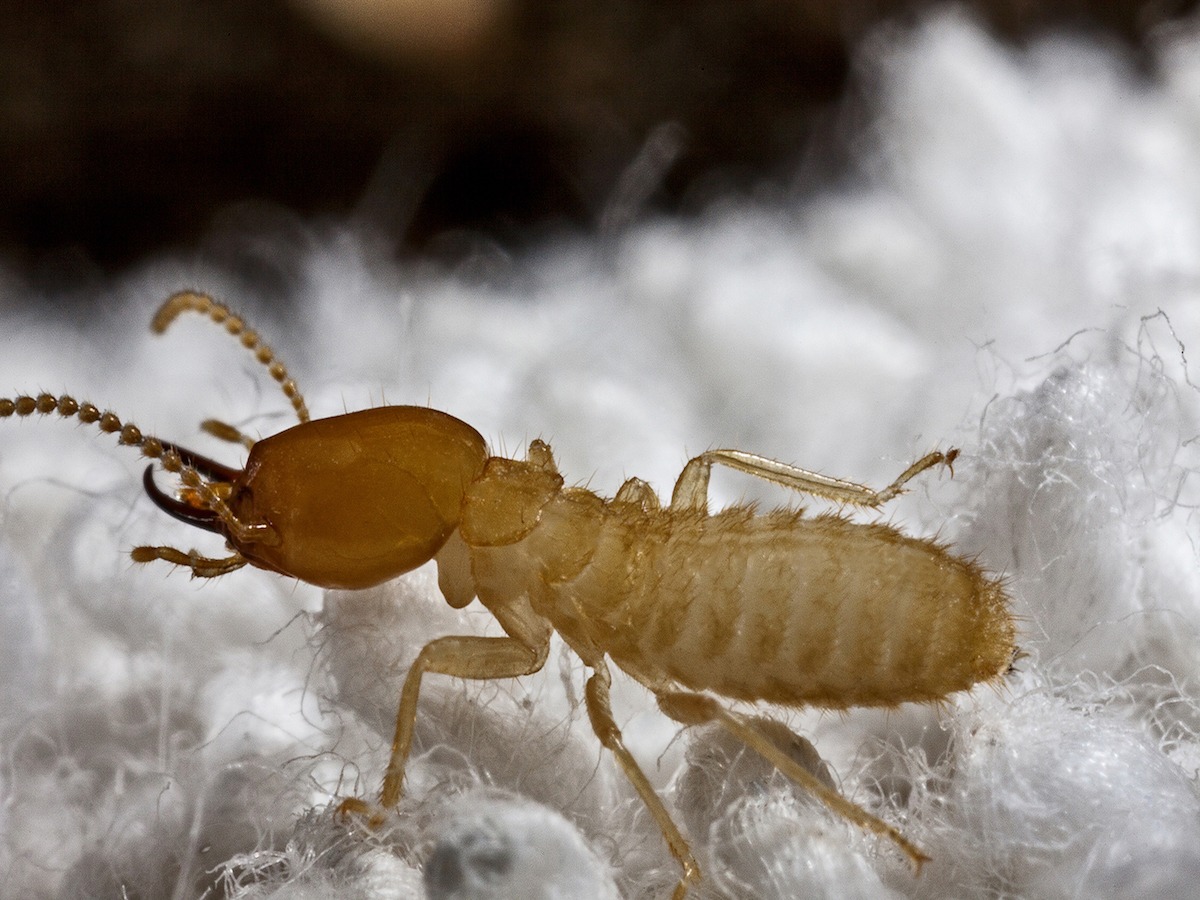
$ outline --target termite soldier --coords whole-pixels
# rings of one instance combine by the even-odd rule
[[[435,559],[445,600],[457,609],[478,598],[503,627],[506,637],[446,636],[427,643],[410,669],[401,692],[391,756],[377,805],[346,800],[344,809],[387,810],[400,802],[423,675],[431,673],[474,679],[512,678],[541,670],[556,631],[592,671],[584,694],[591,725],[646,803],[683,872],[674,894],[680,899],[701,875],[687,841],[624,743],[609,703],[609,660],[652,691],[665,714],[686,725],[715,721],[846,818],[892,840],[917,867],[927,858],[895,829],[846,800],[778,748],[752,718],[729,710],[713,697],[835,709],[933,701],[1003,676],[1014,656],[1015,626],[1001,582],[933,540],[911,537],[885,524],[858,524],[834,514],[807,518],[792,509],[759,514],[746,505],[707,513],[708,480],[713,464],[731,467],[797,491],[856,506],[876,508],[898,495],[910,479],[929,468],[953,463],[958,451],[928,453],[880,491],[736,450],[710,450],[687,463],[665,509],[645,481],[630,478],[610,501],[563,481],[547,444],[534,440],[524,461],[492,456],[477,430],[444,412],[422,407],[388,406],[311,421],[301,393],[273,352],[227,308],[201,293],[183,292],[168,298],[153,321],[160,333],[184,310],[208,315],[255,353],[291,400],[300,424],[255,443],[221,422],[206,422],[206,431],[250,447],[245,468],[232,468],[151,436],[88,403],[49,394],[0,399],[0,417],[56,414],[96,425],[179,477],[178,498],[163,494],[147,469],[145,489],[164,512],[225,537],[231,555],[214,559],[168,547],[137,547],[134,561],[170,561],[201,577],[221,576],[249,564],[323,587],[357,589],[379,584]]]

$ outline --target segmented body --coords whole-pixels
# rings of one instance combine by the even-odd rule
[[[518,592],[527,593],[534,609],[586,658],[600,652],[652,690],[680,686],[742,700],[838,708],[936,700],[1003,673],[1012,660],[1013,626],[1002,589],[973,564],[926,540],[910,537],[885,524],[857,524],[834,514],[807,518],[798,510],[779,510],[760,515],[743,505],[710,515],[704,510],[647,509],[633,503],[605,500],[575,487],[552,495],[538,511],[536,525],[513,544],[472,547],[476,587],[484,603],[511,603]],[[470,547],[476,524],[471,517],[474,494],[468,488],[464,529]],[[504,476],[517,486],[521,482],[511,466]]]
[[[184,290],[166,300],[153,321],[160,332],[185,310],[209,316],[255,354],[290,400],[300,424],[257,442],[226,423],[207,419],[203,430],[251,449],[244,469],[230,467],[148,434],[91,404],[47,394],[0,399],[0,418],[55,414],[97,426],[179,477],[178,497],[161,492],[148,468],[143,481],[150,498],[167,514],[225,537],[231,554],[218,559],[168,546],[135,547],[135,562],[167,561],[202,577],[221,577],[249,564],[325,587],[355,589],[378,585],[434,558],[446,602],[459,609],[478,597],[501,624],[506,636],[446,635],[424,645],[405,678],[378,806],[387,811],[401,801],[422,679],[427,673],[475,679],[516,678],[543,668],[555,629],[591,669],[583,696],[592,728],[638,792],[683,871],[672,897],[681,900],[702,875],[685,837],[623,740],[610,704],[609,659],[652,690],[662,711],[685,726],[716,722],[844,818],[892,841],[918,868],[927,857],[894,828],[847,800],[784,751],[755,720],[723,707],[710,693],[742,700],[838,708],[938,700],[1007,672],[1015,653],[1015,625],[1000,583],[934,541],[906,536],[890,526],[782,510],[760,515],[748,506],[707,514],[708,473],[715,464],[837,503],[876,509],[904,491],[911,478],[937,465],[951,466],[959,451],[930,451],[880,491],[735,449],[713,449],[687,462],[666,509],[646,483],[631,478],[610,501],[582,488],[565,488],[548,445],[535,439],[524,461],[490,456],[484,438],[466,422],[425,407],[383,407],[312,421],[302,395],[280,360],[238,316],[206,295]],[[359,800],[346,800],[344,812],[369,808]]]

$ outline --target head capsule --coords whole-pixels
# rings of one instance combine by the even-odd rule
[[[373,586],[404,573],[432,559],[459,524],[463,493],[482,470],[488,452],[483,438],[467,424],[447,414],[423,407],[387,406],[303,423],[253,444],[243,471],[233,470],[181,449],[183,461],[211,480],[208,487],[224,502],[229,514],[222,516],[185,488],[182,501],[169,498],[148,482],[150,497],[168,514],[223,535],[235,550],[253,564],[324,587],[355,589]]]

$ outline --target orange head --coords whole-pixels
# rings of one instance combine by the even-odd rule
[[[482,470],[488,452],[483,438],[469,425],[447,414],[425,407],[387,406],[306,422],[255,443],[243,470],[234,470],[180,449],[182,460],[210,480],[209,486],[228,508],[228,515],[219,515],[200,494],[184,492],[182,501],[165,496],[147,475],[147,490],[157,505],[173,516],[223,535],[233,549],[255,565],[323,587],[357,589],[377,585],[431,560],[459,524],[462,494]]]

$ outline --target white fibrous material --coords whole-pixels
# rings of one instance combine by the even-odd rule
[[[543,806],[479,792],[462,795],[445,808],[445,818],[434,830],[434,846],[425,863],[424,883],[428,900],[502,900],[516,896],[536,900],[615,900],[619,896],[607,863],[601,861],[572,824],[559,813]]]
[[[957,731],[955,754],[946,789],[950,802],[945,825],[954,831],[945,837],[947,851],[930,874],[932,882],[941,880],[945,868],[958,896],[992,896],[1007,893],[1048,898],[1186,897],[1192,892],[1200,865],[1200,801],[1188,776],[1145,734],[1108,714],[1096,703],[1088,705],[1034,689],[1006,707],[996,705],[966,719]]]
[[[566,479],[611,497],[628,476],[644,477],[665,500],[688,457],[711,447],[736,447],[882,488],[927,450],[960,448],[953,471],[926,471],[878,515],[913,534],[937,538],[1003,579],[1018,620],[1019,655],[1005,677],[932,706],[827,713],[742,706],[799,765],[904,835],[931,858],[918,875],[892,843],[839,818],[719,729],[679,729],[632,680],[615,673],[612,704],[627,745],[687,836],[704,877],[688,900],[755,897],[972,898],[1189,897],[1200,882],[1200,589],[1198,491],[1200,285],[1200,40],[1183,29],[1163,38],[1157,72],[1143,75],[1104,48],[1060,37],[1006,49],[953,12],[911,31],[885,30],[861,52],[871,126],[858,139],[860,179],[790,204],[726,200],[688,221],[645,221],[604,242],[551,243],[513,259],[513,279],[484,286],[376,257],[370,237],[315,224],[289,282],[297,287],[292,315],[274,318],[202,265],[165,261],[130,274],[78,324],[3,313],[0,396],[49,391],[91,400],[155,435],[236,465],[241,449],[199,433],[210,415],[262,436],[292,424],[290,404],[236,342],[194,315],[154,338],[145,327],[158,301],[183,286],[208,291],[246,315],[288,365],[317,417],[386,402],[436,406],[477,427],[496,453],[521,457],[533,437],[547,440]],[[431,674],[424,679],[402,803],[372,825],[405,674],[423,645],[445,634],[500,634],[480,605],[450,609],[431,565],[368,592],[325,592],[252,566],[211,581],[127,557],[132,546],[162,544],[220,557],[220,539],[163,516],[141,493],[142,459],[95,429],[50,418],[0,420],[0,895],[27,898],[491,898],[662,898],[681,876],[652,816],[593,734],[581,701],[587,670],[556,638],[544,671],[522,679],[470,683]],[[714,473],[711,509],[748,496],[769,505],[796,500],[737,474]]]

